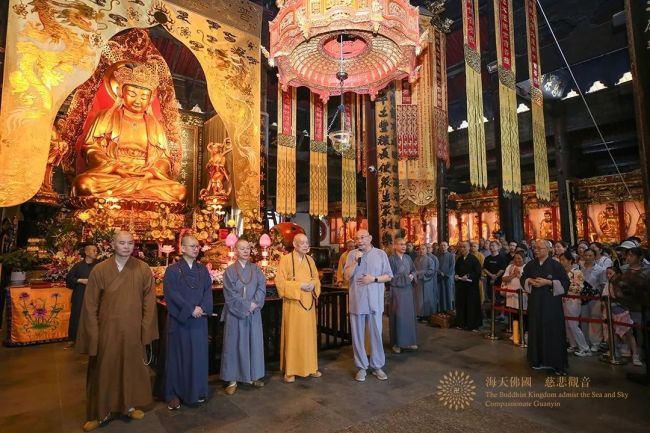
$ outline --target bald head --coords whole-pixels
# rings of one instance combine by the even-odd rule
[[[117,258],[125,259],[129,257],[133,252],[134,248],[134,241],[133,236],[130,232],[126,231],[117,231],[114,236],[112,245]]]
[[[235,250],[237,257],[240,261],[245,262],[249,260],[250,258],[251,247],[249,242],[245,239],[240,238],[235,245]]]
[[[356,243],[359,249],[364,252],[370,250],[372,247],[371,243],[372,241],[372,237],[366,229],[362,229],[357,231],[356,236]]]
[[[296,252],[301,256],[309,252],[310,247],[308,237],[304,234],[300,233],[294,236],[293,245]]]
[[[543,261],[548,257],[550,248],[549,245],[548,241],[542,239],[535,241],[534,248],[535,256],[539,261]]]
[[[198,256],[200,252],[200,246],[199,242],[195,236],[187,235],[182,238],[181,243],[181,251],[184,258],[190,262],[194,261]]]

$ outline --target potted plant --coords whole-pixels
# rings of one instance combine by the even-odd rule
[[[11,284],[16,285],[24,283],[26,279],[26,271],[29,270],[39,262],[38,258],[33,254],[23,249],[19,249],[12,252],[0,256],[0,261],[6,269],[11,270]]]

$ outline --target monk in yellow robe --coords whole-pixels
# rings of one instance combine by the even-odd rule
[[[281,340],[280,369],[284,372],[284,381],[288,383],[295,382],[295,376],[306,377],[320,377],[322,373],[318,370],[317,349],[317,327],[316,304],[321,287],[316,266],[314,261],[308,254],[310,246],[308,239],[304,234],[297,234],[293,241],[294,251],[281,258],[275,280],[276,285],[279,295],[283,300]]]
[[[350,283],[344,279],[343,272],[344,267],[349,253],[355,249],[355,241],[351,240],[348,240],[345,245],[346,245],[346,249],[341,255],[339,259],[338,264],[336,275],[336,282],[340,287],[348,289]]]

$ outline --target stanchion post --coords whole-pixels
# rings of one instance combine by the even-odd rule
[[[527,348],[527,345],[524,332],[524,324],[523,294],[523,290],[521,287],[517,289],[518,302],[519,318],[520,342],[519,348]]]
[[[495,285],[492,285],[492,300],[491,323],[490,334],[489,334],[484,337],[490,340],[496,340],[499,338],[496,336],[495,327],[495,316],[496,298],[496,294]]]
[[[605,297],[606,302],[607,322],[608,331],[609,347],[609,356],[600,359],[613,365],[620,365],[625,363],[625,362],[617,358],[616,351],[616,343],[614,337],[613,319],[612,315],[611,302],[611,296]]]

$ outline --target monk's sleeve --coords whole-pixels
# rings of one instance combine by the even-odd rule
[[[279,265],[275,280],[276,286],[280,297],[292,300],[300,300],[302,291],[300,288],[301,282],[293,280],[290,259],[290,254],[282,257]]]
[[[74,290],[76,287],[78,276],[77,272],[80,264],[76,263],[70,270],[66,276],[66,287],[72,290]]]
[[[318,279],[318,271],[316,267],[315,263],[311,257],[307,257],[307,258],[310,262],[310,266],[312,266],[314,270],[315,268],[316,278],[313,280],[314,284],[314,293],[317,298],[320,296],[321,290],[321,282],[319,277]]]
[[[532,279],[531,271],[531,267],[533,262],[529,262],[529,263],[525,265],[521,276],[520,279],[523,288],[527,293],[531,293],[532,289],[532,287],[528,281],[531,277]]]
[[[204,268],[205,272],[203,274],[202,283],[204,289],[203,292],[203,296],[200,305],[201,309],[208,315],[210,315],[213,313],[213,309],[214,301],[213,303],[212,284],[212,279],[207,269],[208,268]]]
[[[472,275],[471,273],[470,278],[473,282],[477,282],[479,281],[481,276],[482,270],[480,263],[478,259],[474,260],[473,259],[472,271]]]
[[[163,289],[168,313],[179,322],[184,323],[192,317],[195,306],[190,304],[182,297],[178,288],[181,284],[180,279],[180,272],[176,266],[169,266],[165,272],[163,283]]]
[[[257,286],[256,291],[254,297],[254,301],[257,306],[257,310],[261,310],[264,304],[266,295],[266,278],[260,268],[256,266],[257,278]]]
[[[554,296],[560,296],[566,294],[570,285],[570,281],[567,272],[566,273],[559,263],[553,268],[553,292]]]
[[[81,318],[78,330],[78,334],[75,345],[78,353],[96,357],[98,350],[99,326],[99,313],[101,293],[101,280],[100,271],[95,271],[90,273],[89,280],[85,290]]]
[[[141,343],[145,345],[149,344],[153,341],[158,339],[158,330],[156,304],[156,299],[153,274],[147,265],[141,272],[145,272],[144,278],[142,315],[141,334]]]
[[[250,313],[250,307],[251,303],[240,295],[232,276],[231,268],[229,268],[224,274],[224,286],[223,290],[224,300],[228,310],[228,312],[241,319],[246,318]],[[236,262],[233,266],[240,266]],[[250,291],[252,288],[248,288]]]
[[[392,280],[393,276],[393,273],[390,261],[389,262],[388,256],[384,253],[385,254],[381,254],[382,259],[382,271],[380,275],[386,275],[390,277]]]

